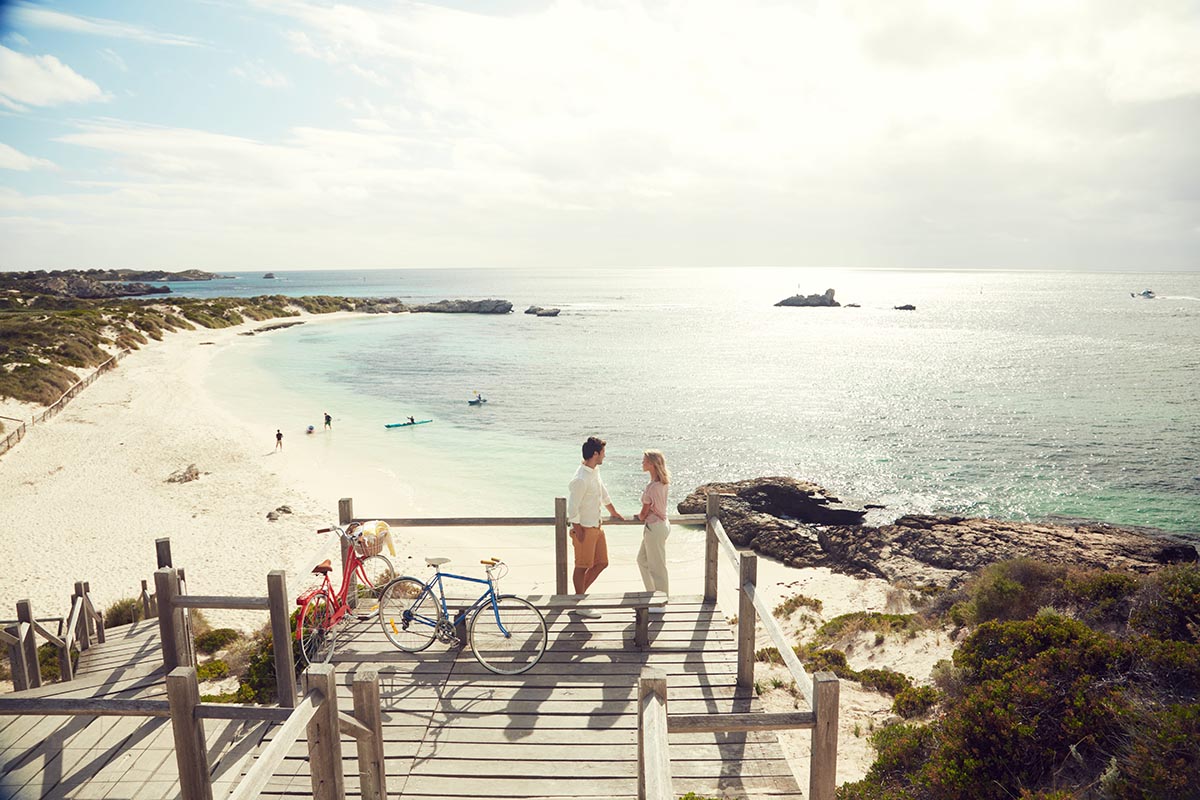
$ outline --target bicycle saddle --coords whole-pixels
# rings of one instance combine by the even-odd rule
[[[446,564],[450,562],[450,558],[441,557],[437,557],[431,558],[427,557],[425,560],[427,565],[432,566],[438,566]]]
[[[326,560],[314,567],[312,571],[313,574],[327,574],[332,571],[331,561],[327,559]]]

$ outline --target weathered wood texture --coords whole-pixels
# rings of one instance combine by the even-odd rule
[[[737,644],[721,610],[699,598],[674,597],[663,615],[651,617],[648,649],[632,649],[634,621],[628,611],[605,611],[599,620],[583,620],[559,609],[545,612],[551,638],[543,661],[527,674],[505,678],[483,670],[468,651],[450,651],[438,643],[419,655],[401,653],[390,646],[375,621],[353,621],[341,632],[335,661],[337,705],[368,727],[376,725],[383,733],[383,780],[390,798],[637,798],[638,788],[638,678],[649,667],[665,674],[670,700],[668,721],[689,715],[726,716],[740,724],[763,710],[751,690],[736,686]],[[0,717],[0,796],[35,797],[80,796],[179,797],[180,791],[170,723],[164,719],[57,717]],[[670,770],[675,795],[802,798],[774,732],[704,733],[690,731],[669,733]],[[167,700],[156,620],[108,630],[108,641],[85,652],[76,680],[33,690],[22,696],[114,697]],[[215,798],[227,795],[282,729],[279,723],[213,719],[202,714]],[[308,743],[300,736],[261,788],[262,798],[311,797],[313,792]],[[341,734],[341,763],[347,797],[371,796],[375,789],[360,778],[375,754],[359,754],[354,736]],[[356,682],[372,671],[379,675],[379,720],[358,716]]]

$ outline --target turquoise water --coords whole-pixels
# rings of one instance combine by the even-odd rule
[[[941,512],[1023,519],[1069,516],[1200,533],[1200,274],[853,271],[731,268],[702,270],[420,270],[277,273],[279,280],[262,280],[260,274],[186,287],[186,295],[343,294],[427,299],[500,297],[515,303],[512,315],[382,315],[325,325],[304,325],[256,338],[220,356],[224,400],[267,425],[299,433],[329,409],[336,431],[319,446],[355,469],[384,473],[413,490],[402,502],[429,513],[549,513],[549,498],[563,493],[586,435],[597,434],[609,440],[605,477],[621,509],[636,510],[642,449],[663,449],[675,473],[675,499],[702,482],[782,473],[817,482],[846,498],[887,505],[887,513]],[[861,308],[774,308],[773,303],[799,290],[807,294],[829,289]],[[555,320],[520,314],[530,303],[564,309]],[[410,430],[382,428],[410,415],[436,421]],[[490,399],[481,409],[465,403],[476,388]],[[1149,286],[1160,295],[1150,302],[1129,296]],[[918,306],[914,313],[892,310],[904,302]]]

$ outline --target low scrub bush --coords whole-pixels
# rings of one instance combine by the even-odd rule
[[[924,716],[935,705],[939,702],[940,694],[936,689],[926,686],[908,686],[895,694],[892,708],[892,712],[905,719]]]
[[[195,644],[198,651],[210,655],[227,647],[242,637],[239,632],[230,628],[209,629],[195,637]]]
[[[144,611],[140,598],[124,598],[111,603],[105,610],[103,616],[106,627],[125,625],[143,620]]]
[[[773,614],[778,617],[786,617],[799,608],[808,608],[819,613],[822,609],[823,604],[821,600],[809,597],[802,594],[796,594],[784,600],[775,607]]]
[[[228,665],[224,660],[216,659],[197,666],[197,680],[201,682],[220,680],[229,676],[229,669]]]

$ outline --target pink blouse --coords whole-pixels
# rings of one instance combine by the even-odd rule
[[[667,522],[668,485],[657,481],[651,481],[645,489],[641,498],[641,502],[650,506],[647,518],[643,521],[650,522],[658,521]]]

